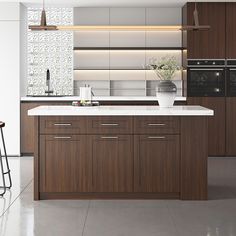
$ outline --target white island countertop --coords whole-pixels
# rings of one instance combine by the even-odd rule
[[[155,96],[104,96],[96,97],[96,96],[92,98],[92,100],[97,101],[157,101],[157,97]],[[25,97],[21,97],[21,101],[23,102],[44,101],[67,101],[79,101],[81,97],[77,96],[64,96],[60,97],[46,96],[37,96],[39,97],[31,96],[27,96]],[[186,97],[180,96],[179,96],[175,98],[175,101],[186,101]]]
[[[78,107],[65,105],[63,106],[40,106],[35,108],[28,111],[28,116],[214,116],[214,111],[210,109],[200,106],[174,106],[171,108],[161,108],[158,106],[106,106],[84,107]]]

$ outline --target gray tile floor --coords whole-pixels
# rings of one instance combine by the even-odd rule
[[[61,200],[33,201],[33,174],[32,158],[11,158],[10,163],[13,175],[13,181],[14,185],[11,191],[8,191],[4,198],[0,198],[0,236],[29,236],[33,235],[40,236],[131,236],[236,236],[236,158],[209,158],[209,201],[153,200]]]

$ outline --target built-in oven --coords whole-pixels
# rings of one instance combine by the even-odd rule
[[[202,97],[206,96],[213,97],[221,97],[225,96],[225,75],[226,75],[225,71],[226,69],[225,64],[225,60],[188,60],[187,75],[187,96],[190,97]]]
[[[227,64],[226,79],[227,84],[226,87],[226,92],[227,90],[226,95],[229,97],[236,97],[236,60],[227,60]]]

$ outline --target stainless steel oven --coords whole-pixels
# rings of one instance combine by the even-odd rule
[[[233,60],[227,60],[227,64],[226,79],[226,83],[227,81],[226,90],[227,90],[226,95],[229,97],[236,97],[236,61],[235,59]]]
[[[187,77],[187,96],[190,97],[205,97],[203,96],[212,97],[221,97],[225,96],[225,60],[188,60]]]

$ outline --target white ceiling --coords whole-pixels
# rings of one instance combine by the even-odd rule
[[[46,5],[50,6],[55,5],[71,6],[86,7],[181,7],[185,4],[187,0],[45,0]],[[0,2],[21,2],[28,6],[42,4],[43,0],[0,0]],[[202,0],[198,2],[224,2],[226,1],[216,0]],[[231,2],[236,2],[236,0],[231,0]]]

